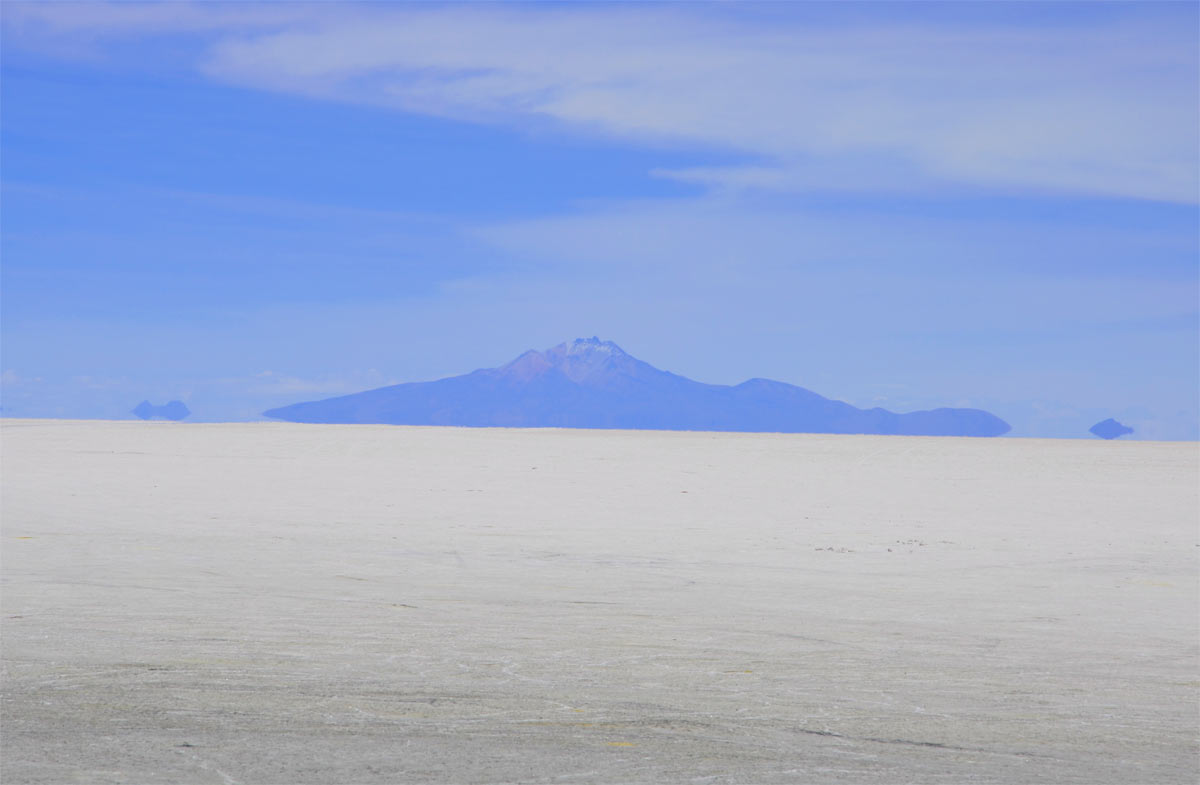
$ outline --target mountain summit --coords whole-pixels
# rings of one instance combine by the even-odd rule
[[[555,371],[560,373],[577,384],[594,386],[622,374],[636,374],[638,364],[653,371],[654,369],[628,355],[615,343],[594,338],[588,339],[577,339],[570,343],[563,343],[542,352],[530,350],[508,364],[495,370],[501,375],[521,380],[528,380]]]
[[[661,370],[631,356],[614,343],[594,337],[560,344],[543,351],[529,350],[506,365],[436,381],[395,385],[345,396],[277,408],[263,413],[269,417],[294,422],[474,426],[587,428],[979,436],[998,436],[1010,430],[1006,422],[983,410],[944,408],[900,414],[881,409],[860,409],[790,384],[755,378],[735,386],[704,384]]]

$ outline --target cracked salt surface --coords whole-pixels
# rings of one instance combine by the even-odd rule
[[[1200,776],[1196,444],[249,424],[229,425],[4,420],[0,506],[4,748],[0,779],[8,783],[109,782],[282,783],[334,782],[931,782],[1195,783]]]

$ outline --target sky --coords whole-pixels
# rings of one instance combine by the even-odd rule
[[[1200,148],[1196,3],[401,4],[7,3],[0,6],[0,399],[5,417],[127,418],[138,401],[185,400],[197,421],[249,421],[275,406],[501,365],[524,351],[596,334],[657,367],[713,384],[769,377],[855,404],[903,411],[940,406],[983,407],[1012,423],[1014,436],[1083,437],[1094,422],[1114,416],[1148,439],[1200,439]]]

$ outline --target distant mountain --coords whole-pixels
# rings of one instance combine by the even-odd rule
[[[1089,432],[1103,439],[1110,440],[1120,437],[1120,436],[1133,433],[1134,429],[1127,426],[1111,418],[1110,418],[1097,423],[1090,428]]]
[[[130,412],[143,419],[162,418],[175,421],[179,421],[189,416],[191,412],[183,402],[177,400],[173,400],[161,406],[155,406],[144,400]]]
[[[704,384],[658,369],[629,355],[614,343],[593,338],[564,343],[542,352],[530,350],[506,365],[436,381],[394,385],[360,393],[282,407],[264,412],[267,417],[302,423],[363,423],[424,425],[583,428],[978,436],[997,436],[1011,430],[1006,422],[983,410],[945,408],[901,414],[878,408],[863,410],[790,384],[756,378],[735,386]]]

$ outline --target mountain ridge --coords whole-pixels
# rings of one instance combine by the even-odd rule
[[[921,435],[995,436],[1008,432],[1009,424],[987,412],[975,409],[946,408],[898,414],[881,408],[863,409],[824,397],[808,389],[769,379],[753,378],[736,385],[710,385],[657,368],[625,352],[613,342],[593,338],[561,343],[544,351],[528,350],[504,365],[434,381],[407,383],[316,401],[304,402],[268,410],[264,416],[293,422],[471,426],[476,427],[550,427],[765,432],[850,433]]]

